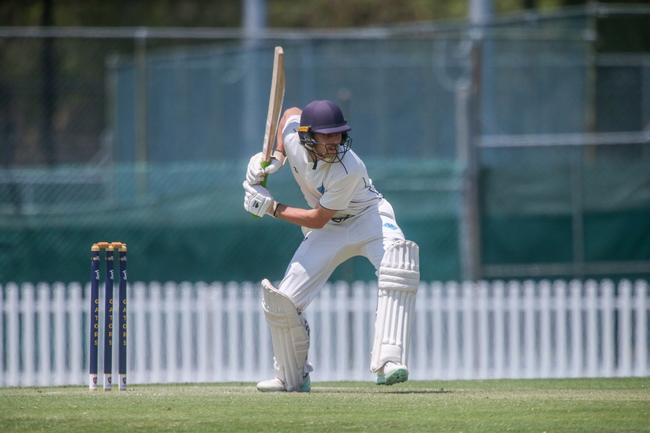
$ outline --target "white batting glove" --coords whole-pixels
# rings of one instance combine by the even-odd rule
[[[249,184],[254,185],[259,184],[264,180],[267,175],[275,173],[284,165],[285,157],[281,152],[274,151],[270,164],[264,168],[262,167],[263,153],[261,152],[254,155],[250,158],[247,169],[246,180]]]
[[[244,209],[255,216],[262,217],[267,213],[272,214],[276,203],[269,191],[265,188],[259,185],[252,185],[245,181],[242,184],[245,190],[244,205]]]

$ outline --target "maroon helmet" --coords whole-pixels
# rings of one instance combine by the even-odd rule
[[[315,100],[306,105],[302,112],[298,131],[301,143],[311,152],[315,154],[315,149],[316,141],[314,137],[315,133],[327,134],[342,133],[342,139],[335,160],[325,160],[328,162],[339,162],[351,147],[351,141],[348,135],[351,128],[346,121],[340,108],[334,102],[327,100]]]

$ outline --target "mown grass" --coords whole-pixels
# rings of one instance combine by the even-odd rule
[[[84,387],[18,388],[0,388],[0,432],[7,432],[163,432],[429,432],[548,432],[650,432],[650,378],[627,378],[621,379],[446,381],[434,382],[411,382],[390,387],[380,387],[369,383],[351,382],[315,383],[311,394],[264,394],[256,391],[253,384],[214,384],[131,386],[127,392],[90,392]]]

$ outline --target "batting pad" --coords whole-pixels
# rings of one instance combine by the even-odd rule
[[[284,382],[287,391],[299,391],[303,383],[309,346],[309,335],[305,320],[299,315],[295,306],[291,299],[276,289],[268,280],[264,279],[262,283],[263,297],[262,307],[268,324],[271,330],[272,343],[275,359],[275,363],[279,378]]]
[[[378,300],[375,327],[375,334],[371,358],[371,371],[376,372],[382,369],[385,363],[389,361],[397,362],[406,365],[409,345],[411,324],[416,294],[420,279],[419,266],[419,249],[416,243],[409,241],[398,241],[386,249],[379,269],[378,292]]]

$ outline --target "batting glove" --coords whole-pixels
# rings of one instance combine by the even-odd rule
[[[264,168],[262,167],[263,157],[263,153],[261,152],[254,155],[250,158],[247,169],[246,180],[250,185],[260,184],[264,180],[267,175],[275,173],[284,165],[285,157],[280,151],[274,151],[272,158],[268,166]]]
[[[242,184],[245,190],[244,205],[244,209],[255,216],[262,217],[267,213],[272,214],[276,203],[269,191],[265,188],[259,185],[252,185],[245,181]]]

